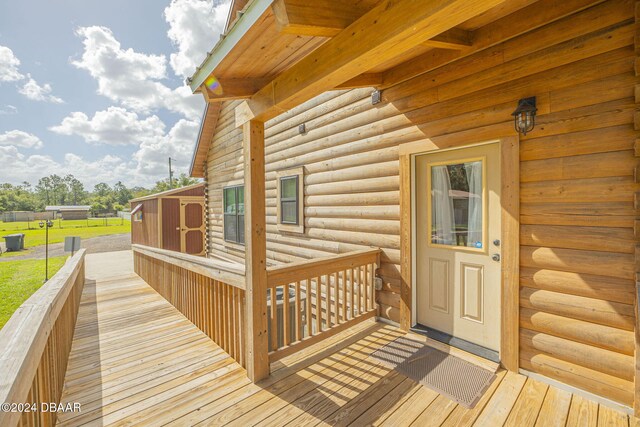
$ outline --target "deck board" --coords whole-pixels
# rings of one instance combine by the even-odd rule
[[[379,348],[403,334],[393,326],[367,321],[274,363],[271,376],[255,385],[249,381],[243,368],[239,365],[136,275],[88,282],[83,293],[63,394],[62,401],[82,403],[82,413],[60,413],[58,426],[98,425],[226,425],[249,426],[317,425],[460,426],[483,425],[577,425],[635,425],[636,420],[622,413],[525,376],[500,370],[494,382],[473,409],[468,409],[398,373],[370,355]]]

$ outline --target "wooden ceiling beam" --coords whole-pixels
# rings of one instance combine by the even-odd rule
[[[415,47],[425,40],[430,39],[500,4],[505,0],[382,0],[379,4],[324,44],[282,73],[236,109],[236,126],[253,119],[265,121],[299,104],[339,85]]]
[[[603,2],[603,0],[564,0],[560,3],[556,0],[540,0],[494,22],[478,29],[473,32],[473,44],[465,49],[457,50],[451,50],[435,49],[384,72],[382,88],[389,87],[411,79],[481,50],[491,47],[507,40],[528,32],[547,24],[563,18],[571,14]],[[512,25],[517,21],[519,25]]]
[[[340,32],[363,15],[368,10],[348,0],[275,0],[272,6],[278,31],[284,33],[309,36],[330,37],[336,36]]]
[[[379,86],[382,82],[383,77],[382,73],[364,73],[336,86],[335,89],[349,89],[367,87],[375,87]]]
[[[368,10],[349,1],[339,0],[275,0],[272,6],[278,31],[289,34],[322,37],[334,37],[343,30],[367,12]],[[473,37],[472,32],[453,28],[421,44],[432,47],[450,49],[462,49],[471,45]]]
[[[249,98],[259,91],[263,86],[269,82],[269,79],[261,78],[248,78],[244,79],[218,79],[216,84],[219,85],[211,88],[207,87],[205,83],[200,86],[199,90],[203,95],[205,99],[208,103],[220,102],[225,100]]]
[[[436,48],[460,50],[465,49],[472,46],[474,35],[472,31],[468,31],[457,28],[453,28],[422,43],[422,45]]]

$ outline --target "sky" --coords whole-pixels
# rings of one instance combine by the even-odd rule
[[[172,157],[175,173],[188,172],[205,104],[202,95],[193,95],[185,83],[218,40],[225,24],[230,0],[0,0],[0,182],[16,184],[26,181],[34,185],[42,176],[74,174],[89,189],[101,181],[110,184],[120,181],[129,186],[151,186],[158,180],[168,178],[168,158]]]

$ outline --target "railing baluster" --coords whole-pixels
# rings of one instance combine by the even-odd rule
[[[322,332],[322,309],[321,304],[322,306],[321,297],[321,278],[319,275],[316,279],[316,330],[318,333]]]
[[[363,267],[364,271],[363,278],[363,306],[364,312],[368,312],[369,311],[368,300],[369,289],[368,270],[369,266],[370,265],[366,264]]]
[[[334,324],[337,325],[339,324],[339,308],[338,304],[339,298],[339,289],[338,276],[338,272],[333,272],[334,286]]]
[[[343,270],[342,273],[342,319],[344,323],[348,320],[347,311],[347,275],[346,270]]]
[[[296,326],[295,339],[296,341],[300,341],[303,335],[302,328],[302,321],[301,304],[300,291],[301,293],[300,281],[296,281],[295,286],[295,314],[296,318],[295,322]]]
[[[283,288],[282,320],[283,324],[283,335],[284,333],[283,342],[284,347],[290,345],[290,332],[289,323],[290,313],[289,288],[289,284],[286,284]]]
[[[355,316],[354,295],[354,270],[355,269],[351,268],[349,269],[350,283],[349,287],[350,291],[350,310],[351,318],[352,320]]]
[[[362,286],[361,275],[361,267],[359,266],[355,267],[354,271],[356,275],[355,285],[356,293],[356,306],[355,317],[359,316],[362,312],[361,307]]]
[[[306,301],[306,316],[305,321],[307,328],[307,333],[309,337],[313,336],[312,317],[312,304],[311,297],[312,299],[311,282],[311,278],[307,278],[309,279],[305,279]]]
[[[376,290],[375,285],[376,275],[375,277],[376,271],[376,264],[372,263],[371,266],[371,307],[373,310],[376,306],[376,301],[375,296]]]
[[[229,320],[230,319],[229,304],[229,291],[228,287],[223,284],[222,286],[223,292],[224,319],[224,325],[223,329],[224,333],[224,347],[225,351],[229,352],[230,346],[230,340],[229,334],[231,327]]]
[[[239,293],[237,289],[233,287],[231,287],[232,296],[231,300],[231,304],[233,313],[233,331],[241,331],[239,324],[239,315],[237,303]],[[232,346],[234,353],[234,359],[238,361],[239,355],[239,341],[237,332],[232,334],[233,342],[233,346]]]
[[[326,322],[325,326],[327,330],[331,329],[332,325],[331,310],[331,296],[332,290],[331,281],[331,277],[328,273],[327,275],[325,275],[326,279],[326,283],[325,287],[326,291],[325,296],[325,318]]]
[[[364,314],[367,310],[366,309],[366,299],[365,295],[366,289],[366,265],[359,266],[360,272],[359,276],[360,280],[359,293],[360,299],[360,314]]]
[[[270,319],[271,329],[271,334],[270,338],[271,350],[276,350],[278,347],[278,339],[277,316],[277,295],[276,286],[270,288],[270,297],[271,299],[270,316],[267,318]]]

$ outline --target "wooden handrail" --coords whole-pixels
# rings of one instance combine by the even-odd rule
[[[267,268],[267,278],[269,286],[291,283],[304,277],[313,277],[325,274],[328,267],[333,271],[348,269],[360,265],[368,263],[375,263],[379,265],[379,259],[381,250],[377,248],[361,250],[326,257],[307,260],[275,266]]]
[[[269,298],[266,316],[268,333],[269,361],[273,362],[331,336],[336,333],[357,323],[373,317],[378,313],[375,298],[375,272],[380,263],[380,249],[373,248],[267,268],[267,286]]]
[[[53,372],[65,372],[73,335],[77,311],[84,281],[84,264],[85,250],[82,249],[75,254],[53,277],[20,306],[0,331],[0,403],[38,403],[28,398],[32,389],[37,382],[36,373],[43,364],[48,366],[49,377],[40,380],[45,384],[39,383],[38,388],[46,391],[50,394],[47,398],[54,399],[57,404],[63,386],[59,380],[53,377]],[[0,411],[0,426],[12,426],[17,424],[22,414],[15,412]],[[56,354],[44,355],[46,349],[51,343],[51,339],[57,340],[64,335],[64,343],[53,342]],[[59,325],[58,318],[68,318],[69,324]],[[53,402],[54,400],[43,400],[39,403]],[[40,400],[47,397],[40,395]]]
[[[137,244],[132,244],[133,251],[134,251],[162,261],[185,269],[244,290],[246,287],[244,265],[238,263],[226,262],[221,260],[201,257]]]
[[[139,248],[134,248],[134,271],[149,285],[240,364],[246,367],[246,341],[244,333],[245,329],[246,306],[244,286],[228,284],[217,269],[212,273],[209,263],[203,264],[204,259],[183,254],[167,256]],[[198,262],[184,261],[190,258],[197,258]],[[227,272],[225,278],[231,274]]]

